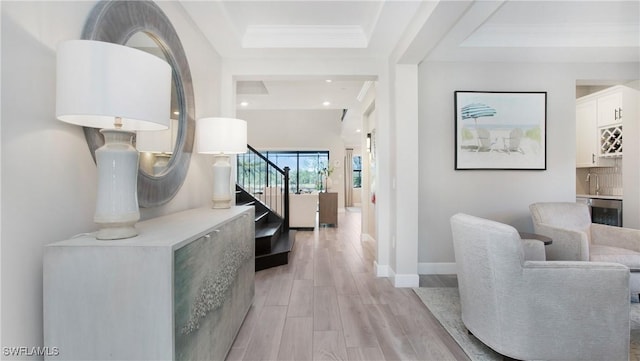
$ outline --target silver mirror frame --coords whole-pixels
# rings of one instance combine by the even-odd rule
[[[195,109],[192,79],[185,52],[176,31],[166,15],[154,2],[149,0],[137,1],[113,1],[103,0],[96,4],[91,12],[83,30],[82,39],[102,41],[124,45],[136,32],[143,32],[153,38],[162,50],[173,71],[173,80],[176,86],[179,112],[177,140],[174,152],[165,171],[158,175],[151,175],[139,170],[138,175],[138,202],[141,207],[154,207],[167,203],[175,196],[185,180],[193,147],[195,128]],[[104,139],[98,129],[85,127],[84,134],[95,162],[95,150],[104,144]]]

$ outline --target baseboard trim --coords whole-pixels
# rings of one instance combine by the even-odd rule
[[[376,240],[370,235],[366,233],[361,233],[361,241],[367,241],[376,242]]]
[[[436,274],[434,275],[442,274],[457,274],[457,268],[455,262],[436,262],[434,263],[418,263],[418,273],[424,275]]]
[[[302,226],[298,227],[294,227],[290,226],[289,228],[294,230],[309,231],[313,231],[315,228],[315,226],[311,227],[304,227]]]
[[[380,265],[376,262],[378,261],[374,261],[374,268],[376,275],[376,277],[389,277],[391,269],[390,268],[388,265]]]
[[[394,287],[399,288],[412,288],[419,287],[419,274],[395,274],[393,279]]]

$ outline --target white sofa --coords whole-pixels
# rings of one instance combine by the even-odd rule
[[[520,360],[628,360],[630,336],[629,303],[629,273],[626,267],[617,263],[561,261],[526,261],[520,235],[514,228],[508,225],[463,214],[456,214],[451,219],[454,248],[457,267],[462,317],[465,326],[475,337],[500,354]]]
[[[314,228],[316,223],[316,218],[318,203],[318,193],[299,194],[289,193],[289,224],[290,228]],[[264,203],[279,214],[281,214],[283,206],[282,195],[283,193],[281,187],[265,187],[262,194],[258,198]]]
[[[290,202],[290,211],[289,220],[291,228],[314,228],[316,223],[316,219],[318,203],[318,193],[311,193],[307,194],[290,194],[289,198]]]

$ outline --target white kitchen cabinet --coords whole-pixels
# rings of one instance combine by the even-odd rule
[[[623,224],[627,227],[640,229],[640,163],[640,91],[626,86],[618,85],[587,95],[576,100],[576,143],[577,149],[576,168],[611,166],[615,166],[616,158],[620,159],[617,164],[621,164],[624,209],[623,216]],[[598,157],[601,152],[605,157]],[[595,131],[595,140],[592,138]],[[622,138],[624,134],[624,143]]]
[[[622,124],[615,124],[609,126],[599,127],[598,130],[599,153],[600,157],[622,157],[623,151],[622,140],[623,142],[623,128]]]
[[[614,87],[599,93],[596,99],[597,103],[597,114],[599,151],[599,155],[603,157],[621,157],[623,153],[622,139],[623,131],[623,93],[624,89],[620,87]]]
[[[614,158],[623,156],[623,132],[625,128],[635,121],[637,96],[637,91],[624,86],[614,86],[604,90],[576,99],[576,168],[593,167],[610,167],[615,165]]]
[[[600,147],[599,140],[598,117],[597,109],[598,109],[597,99],[590,97],[584,97],[576,100],[576,168],[604,167],[611,167],[615,165],[614,159],[600,157],[599,152]]]
[[[614,89],[606,89],[604,94],[599,93],[597,100],[598,127],[604,127],[613,125],[617,125],[622,123],[623,110],[622,106],[623,98],[623,93],[622,89],[618,87],[614,87]]]
[[[62,360],[224,360],[253,301],[254,295],[255,254],[254,237],[254,208],[242,206],[223,210],[205,208],[195,209],[139,222],[136,226],[140,234],[134,238],[110,241],[99,241],[92,237],[83,236],[47,245],[44,256],[44,345],[59,350],[58,355],[49,359]]]

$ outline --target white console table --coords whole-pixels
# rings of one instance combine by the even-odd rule
[[[204,208],[190,210],[141,222],[136,225],[140,234],[134,238],[112,241],[98,241],[92,237],[84,236],[47,245],[44,256],[44,345],[59,350],[59,355],[49,359],[67,360],[224,360],[253,301],[254,293],[254,207],[233,207],[225,210]]]

